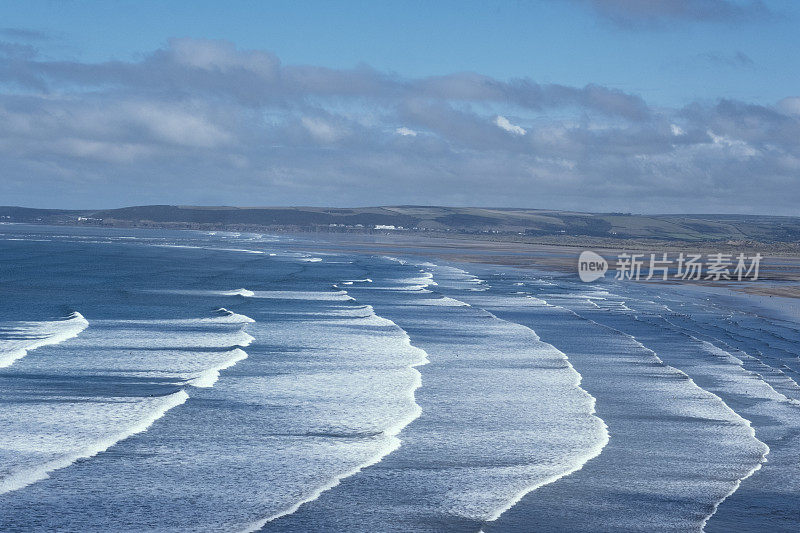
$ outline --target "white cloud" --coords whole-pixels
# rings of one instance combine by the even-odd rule
[[[116,163],[129,164],[142,157],[150,156],[154,151],[150,148],[139,144],[131,143],[105,142],[93,140],[69,138],[50,143],[49,149],[62,154],[72,156]]]
[[[169,52],[175,61],[179,64],[208,71],[216,71],[226,72],[232,69],[243,69],[267,78],[273,78],[279,66],[279,60],[273,54],[262,51],[238,51],[233,43],[222,41],[183,38],[170,40]]]
[[[724,135],[716,135],[709,129],[707,133],[711,139],[713,144],[714,145],[725,149],[732,155],[739,158],[747,158],[756,156],[759,153],[745,141],[734,139]]]
[[[83,63],[20,59],[2,66],[25,89],[19,93],[0,90],[0,158],[3,162],[0,196],[4,203],[74,206],[146,203],[316,204],[363,205],[438,202],[592,208],[601,200],[607,211],[634,201],[638,210],[707,210],[707,192],[717,191],[715,209],[744,212],[795,213],[798,199],[797,174],[800,163],[800,97],[790,97],[770,106],[723,99],[716,103],[693,103],[681,108],[649,108],[641,98],[591,84],[583,88],[538,84],[529,79],[504,82],[485,77],[460,74],[418,79],[401,77],[364,68],[342,70],[310,66],[284,66],[268,52],[238,50],[228,43],[178,41],[135,62]],[[523,127],[496,113],[505,109],[542,110]]]
[[[131,104],[124,110],[130,114],[133,122],[137,122],[150,131],[155,138],[170,143],[187,146],[211,148],[230,142],[232,138],[230,134],[213,124],[207,119],[199,114],[170,108],[170,106],[144,103],[146,104]]]
[[[338,130],[333,126],[324,120],[318,118],[302,117],[301,121],[303,125],[313,137],[322,142],[331,143],[336,141],[342,137],[342,132]]]
[[[502,129],[513,134],[518,135],[524,135],[528,132],[525,129],[517,125],[512,124],[508,119],[502,116],[497,116],[495,120],[495,124]]]
[[[394,131],[398,134],[402,136],[417,136],[417,132],[413,130],[406,127],[399,127]]]

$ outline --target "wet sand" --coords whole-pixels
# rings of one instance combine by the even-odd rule
[[[592,249],[609,260],[609,271],[606,276],[612,275],[617,268],[616,259],[622,252],[643,254],[647,260],[653,252],[658,258],[665,252],[669,252],[672,258],[677,252],[710,254],[714,253],[737,254],[743,252],[750,256],[756,253],[762,253],[759,279],[755,281],[691,281],[671,280],[667,282],[696,286],[719,287],[742,293],[767,297],[800,299],[800,254],[782,253],[767,249],[751,248],[744,250],[722,243],[713,246],[707,243],[682,247],[682,243],[665,242],[663,247],[643,247],[633,241],[631,248],[627,247],[628,243],[618,242],[616,247],[589,248],[567,245],[509,242],[462,238],[435,238],[396,234],[380,235],[328,234],[324,239],[332,244],[330,251],[353,251],[386,255],[417,256],[453,262],[490,264],[536,270],[561,272],[577,276],[578,255],[586,249]]]

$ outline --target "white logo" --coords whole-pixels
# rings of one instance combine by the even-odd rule
[[[578,266],[578,271],[581,281],[586,282],[591,282],[603,277],[608,269],[608,263],[602,256],[592,251],[584,251],[579,255]]]

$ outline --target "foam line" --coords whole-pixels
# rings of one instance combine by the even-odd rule
[[[407,367],[414,373],[413,382],[407,392],[407,396],[413,406],[411,412],[383,430],[380,434],[389,438],[385,446],[365,462],[350,470],[335,476],[327,483],[316,488],[308,495],[285,509],[266,518],[249,524],[242,528],[242,532],[252,532],[260,530],[268,523],[294,513],[303,505],[317,499],[325,492],[339,485],[343,479],[353,476],[368,467],[379,463],[382,459],[396,450],[401,446],[402,442],[398,435],[406,426],[418,418],[423,411],[416,401],[415,393],[422,383],[421,373],[415,368],[429,363],[428,354],[423,350],[413,345],[407,332],[391,320],[385,318],[375,314],[372,306],[358,307],[362,310],[367,310],[371,313],[368,318],[381,325],[393,327],[401,334],[404,345],[417,353],[419,357]]]
[[[64,319],[53,321],[31,322],[22,322],[12,323],[8,328],[0,328],[0,337],[7,336],[11,337],[7,339],[0,338],[0,368],[7,367],[23,357],[30,351],[45,346],[59,344],[78,335],[89,326],[89,322],[78,312],[74,312]]]
[[[731,490],[715,503],[710,513],[701,520],[701,530],[705,528],[706,524],[716,512],[723,501],[736,492],[743,480],[751,476],[762,467],[762,464],[766,462],[770,449],[768,445],[756,437],[751,421],[741,416],[734,410],[719,396],[701,387],[687,374],[681,370],[665,363],[654,351],[643,344],[634,336],[613,327],[595,321],[567,308],[551,304],[542,300],[546,305],[560,308],[588,321],[627,337],[644,350],[652,355],[657,362],[665,367],[674,371],[683,376],[693,386],[704,393],[712,397],[736,418],[747,427],[752,439],[756,441],[762,450],[760,460],[743,476],[733,481]]]
[[[198,376],[187,381],[189,385],[200,388],[205,388],[212,387],[218,381],[221,371],[231,367],[240,361],[246,359],[249,355],[239,347],[231,351],[231,357],[230,357],[216,366],[200,372]]]
[[[0,480],[0,494],[18,490],[41,480],[48,478],[50,472],[68,467],[80,459],[92,457],[108,449],[115,444],[134,435],[145,431],[157,420],[162,417],[171,409],[184,403],[189,397],[185,391],[181,390],[164,397],[158,401],[151,412],[136,423],[125,430],[113,434],[98,440],[91,444],[79,449],[69,451],[62,456],[38,465],[32,469],[14,473]]]
[[[144,291],[149,293],[166,294],[189,296],[231,296],[254,297],[254,292],[244,288],[237,288],[239,289],[227,290],[158,290]]]
[[[511,497],[505,505],[491,512],[484,522],[494,522],[504,513],[516,505],[528,494],[543,486],[547,485],[582,469],[588,461],[598,456],[609,442],[610,437],[606,422],[596,414],[596,398],[587,391],[581,387],[582,375],[574,368],[566,354],[552,345],[544,342],[532,328],[513,322],[498,317],[486,309],[477,308],[489,314],[492,319],[511,324],[530,331],[536,340],[559,356],[566,364],[574,378],[573,384],[590,403],[589,415],[601,424],[602,432],[598,441],[581,456],[575,464],[558,474],[550,476],[521,489]],[[448,305],[461,306],[470,306],[470,304],[453,298],[445,297],[449,301],[453,301]]]
[[[256,321],[248,316],[236,313],[229,310],[225,308],[220,308],[216,311],[222,315],[217,318],[212,320],[229,323],[253,323]]]
[[[253,298],[266,299],[303,300],[334,301],[350,301],[354,300],[345,290],[329,291],[277,291],[254,291]]]

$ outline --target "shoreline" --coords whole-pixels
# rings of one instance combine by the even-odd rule
[[[670,240],[616,239],[568,236],[534,238],[499,234],[490,238],[467,234],[442,235],[431,232],[401,232],[367,231],[361,232],[285,230],[277,231],[273,228],[242,227],[208,228],[138,225],[111,226],[88,224],[59,224],[2,222],[0,225],[25,225],[29,226],[92,229],[192,231],[240,231],[294,236],[301,240],[314,236],[318,250],[333,252],[348,251],[386,255],[410,255],[434,258],[450,262],[483,264],[572,274],[576,274],[578,255],[585,250],[594,250],[609,260],[609,273],[616,268],[615,256],[622,252],[654,253],[698,253],[763,254],[760,278],[755,281],[730,282],[671,280],[663,283],[696,287],[723,287],[735,294],[748,294],[761,297],[800,299],[800,243],[779,243],[775,244],[707,241],[691,242]],[[329,242],[330,248],[318,246]]]
[[[493,265],[577,275],[578,255],[587,248],[570,245],[496,242],[462,239],[406,238],[402,241],[384,236],[359,239],[353,235],[345,239],[322,239],[336,245],[323,251],[349,251],[387,255],[409,255],[433,258],[456,263],[468,263]],[[800,255],[771,256],[760,250],[763,256],[762,271],[758,280],[746,281],[668,280],[665,284],[703,288],[723,288],[732,293],[770,298],[800,299]],[[615,248],[596,250],[608,259],[613,255],[626,251],[654,253],[653,249]],[[732,253],[721,245],[715,249],[690,248],[683,251]],[[609,273],[616,269],[616,261],[609,260]],[[677,250],[662,248],[657,253]],[[641,280],[633,283],[654,283]]]

